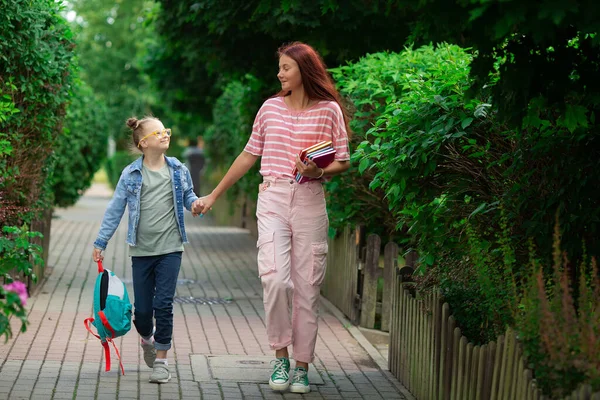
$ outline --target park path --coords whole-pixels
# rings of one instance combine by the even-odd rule
[[[272,355],[267,343],[260,283],[256,273],[256,241],[247,231],[238,228],[211,226],[210,219],[185,217],[190,243],[184,251],[175,307],[173,350],[169,353],[172,381],[163,385],[150,384],[147,380],[151,371],[143,362],[135,330],[116,341],[121,351],[125,368],[125,376],[118,375],[114,351],[112,370],[105,373],[102,348],[98,340],[84,329],[83,320],[91,315],[93,288],[98,271],[91,259],[92,244],[111,193],[103,185],[93,185],[74,207],[56,210],[52,228],[47,279],[28,302],[29,324],[26,333],[19,333],[19,324],[13,319],[11,323],[14,335],[7,343],[0,343],[0,399],[274,399],[278,398],[337,399],[403,399],[411,397],[401,384],[375,362],[333,310],[322,306],[310,394],[275,393],[267,385],[269,361]],[[124,221],[111,241],[105,255],[105,267],[112,269],[125,281],[132,296],[130,265],[125,241],[126,225]]]

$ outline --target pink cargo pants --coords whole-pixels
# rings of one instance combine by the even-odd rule
[[[293,345],[294,360],[309,363],[313,361],[318,327],[318,310],[320,294],[320,286],[324,278],[328,246],[327,242],[328,220],[322,183],[314,181],[300,184],[290,179],[266,177],[259,187],[257,211],[259,237],[257,242],[259,275],[262,283],[267,332],[270,348],[277,350]],[[290,305],[293,310],[290,317]]]

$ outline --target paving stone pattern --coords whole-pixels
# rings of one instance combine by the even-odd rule
[[[126,375],[120,376],[114,349],[112,353],[112,370],[105,373],[102,345],[84,329],[83,320],[91,315],[93,289],[98,270],[91,259],[92,245],[109,198],[106,189],[95,185],[74,207],[57,210],[53,221],[47,279],[27,304],[29,323],[26,333],[19,333],[20,323],[12,318],[13,337],[6,343],[0,342],[0,399],[300,399],[405,399],[402,386],[387,373],[383,372],[337,318],[322,308],[314,367],[318,377],[311,385],[311,393],[304,395],[274,392],[268,387],[268,369],[262,381],[256,381],[257,364],[262,368],[273,354],[267,344],[260,282],[256,270],[256,241],[243,229],[211,226],[210,218],[201,219],[185,216],[190,244],[186,246],[176,295],[182,298],[212,299],[221,301],[176,302],[174,306],[174,340],[168,359],[173,379],[167,384],[159,385],[147,383],[151,370],[144,364],[135,327],[130,333],[116,341],[123,358]],[[105,253],[105,267],[113,270],[125,281],[133,301],[130,262],[125,241],[127,225],[125,217]],[[203,359],[215,369],[204,371],[196,364]],[[232,376],[223,379],[223,371],[231,371]]]

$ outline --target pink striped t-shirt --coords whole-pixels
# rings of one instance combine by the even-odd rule
[[[292,172],[295,166],[295,159],[301,150],[322,141],[332,141],[332,145],[336,151],[335,160],[342,161],[349,160],[348,137],[341,109],[336,101],[320,101],[307,109],[300,111],[291,110],[284,101],[284,97],[275,97],[265,101],[258,112],[254,122],[251,136],[244,149],[247,153],[262,157],[260,175],[288,178],[293,178]]]

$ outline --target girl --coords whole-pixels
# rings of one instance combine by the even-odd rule
[[[134,292],[134,324],[140,336],[146,365],[154,369],[148,381],[156,383],[167,383],[171,377],[168,366],[167,353],[171,346],[173,323],[173,300],[184,244],[187,240],[184,224],[184,205],[189,211],[198,197],[194,194],[191,177],[187,168],[176,158],[164,156],[170,144],[171,130],[164,127],[159,119],[148,117],[141,120],[129,118],[126,125],[132,130],[133,145],[142,151],[142,156],[124,168],[112,198],[107,207],[97,239],[94,243],[93,258],[95,262],[103,259],[102,252],[117,228],[127,205],[129,212],[127,241],[132,259],[132,273]],[[157,321],[154,328],[153,317]]]
[[[323,179],[346,171],[349,167],[348,135],[347,121],[340,105],[339,96],[321,58],[313,48],[303,43],[296,42],[279,49],[279,72],[277,76],[281,83],[281,91],[263,104],[256,117],[251,136],[244,150],[236,159],[220,183],[211,194],[201,199],[193,211],[200,214],[205,213],[223,193],[243,176],[260,157],[263,182],[259,187],[257,210],[259,236],[257,244],[259,276],[262,282],[268,340],[275,353],[274,367],[269,383],[272,389],[284,391],[288,388],[295,393],[308,393],[310,388],[307,376],[308,364],[313,361],[317,332],[317,321],[320,290],[326,267],[328,220],[322,183]],[[297,156],[301,150],[322,141],[330,141],[336,151],[335,161],[325,168],[318,168],[314,162],[302,163]],[[290,383],[289,374],[290,366],[288,345],[293,345],[296,366]],[[291,174],[295,166],[303,176],[315,179],[299,185]],[[291,318],[288,310],[291,302],[293,311]]]

